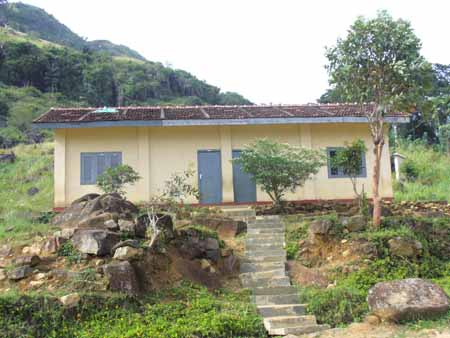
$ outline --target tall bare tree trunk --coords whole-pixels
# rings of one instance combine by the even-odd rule
[[[373,204],[373,225],[375,228],[379,228],[381,223],[381,212],[382,208],[381,203],[381,198],[379,193],[379,189],[381,166],[381,162],[382,152],[384,144],[384,138],[382,134],[380,141],[374,144],[374,153],[375,157],[373,175],[373,186],[372,190]],[[380,132],[383,133],[383,130]]]

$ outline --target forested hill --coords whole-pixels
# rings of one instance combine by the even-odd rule
[[[43,10],[36,7],[18,3],[0,5],[0,18],[4,25],[0,29],[0,127],[7,123],[7,128],[0,128],[0,145],[4,147],[20,142],[40,139],[31,129],[30,124],[34,118],[52,106],[104,106],[153,105],[252,104],[238,93],[229,92],[223,93],[219,88],[198,79],[193,75],[185,71],[167,67],[158,62],[147,61],[136,52],[125,46],[117,45],[105,40],[87,41],[80,37]]]
[[[123,45],[117,45],[109,41],[104,40],[92,41],[88,41],[72,31],[65,25],[60,22],[54,17],[42,9],[31,5],[26,4],[20,3],[11,3],[0,7],[0,15],[7,24],[7,25],[15,30],[58,44],[80,50],[87,48],[93,51],[105,51],[115,56],[126,56],[144,61],[146,59],[135,51]]]

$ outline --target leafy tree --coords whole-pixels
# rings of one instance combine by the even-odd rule
[[[343,147],[337,149],[336,154],[331,160],[333,166],[341,168],[344,174],[349,177],[355,194],[360,211],[362,213],[364,212],[363,208],[364,190],[363,186],[361,191],[358,191],[357,182],[358,179],[361,175],[361,165],[363,161],[363,157],[367,150],[364,141],[360,139],[356,139],[352,143],[348,143]]]
[[[267,139],[259,139],[251,144],[245,146],[239,158],[233,160],[241,165],[244,171],[252,175],[256,183],[260,185],[263,191],[267,193],[274,203],[276,207],[282,207],[282,200],[284,195],[288,190],[295,191],[296,188],[301,187],[310,176],[316,174],[320,167],[324,165],[324,154],[319,151],[293,146]]]
[[[386,11],[380,11],[375,19],[359,17],[351,27],[345,39],[338,39],[336,46],[327,49],[326,55],[329,61],[327,68],[330,75],[330,83],[338,87],[347,100],[360,104],[361,110],[366,112],[373,141],[374,161],[372,190],[374,207],[373,214],[373,225],[379,228],[381,219],[381,199],[379,194],[380,166],[383,148],[385,143],[384,135],[385,129],[384,117],[391,112],[402,110],[409,111],[414,107],[425,79],[431,67],[420,54],[421,43],[414,33],[409,22],[400,19],[395,21]],[[366,102],[374,102],[367,111]]]
[[[131,166],[127,165],[121,165],[109,168],[105,170],[102,174],[97,177],[97,185],[100,189],[106,193],[117,193],[123,196],[125,195],[125,185],[131,185],[135,183],[142,178],[139,175]]]

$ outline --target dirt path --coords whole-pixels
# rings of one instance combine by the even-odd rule
[[[450,328],[442,329],[432,329],[412,330],[400,325],[392,325],[386,324],[375,326],[365,323],[355,323],[346,328],[329,330],[319,334],[304,335],[298,337],[305,338],[450,338]]]

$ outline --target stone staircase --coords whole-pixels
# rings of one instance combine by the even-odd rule
[[[285,269],[286,255],[284,247],[285,237],[285,227],[278,216],[268,216],[256,217],[247,217],[248,230],[246,241],[246,258],[241,264],[241,271],[240,278],[243,286],[252,289],[252,298],[264,320],[264,325],[270,335],[300,335],[324,330],[330,328],[326,325],[317,324],[315,316],[305,314],[305,304],[299,304],[299,299],[297,289],[291,285]]]

